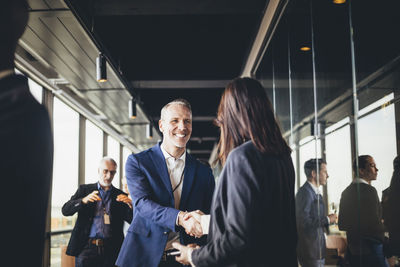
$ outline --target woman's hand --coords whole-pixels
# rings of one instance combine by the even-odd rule
[[[201,248],[196,244],[190,244],[186,246],[180,244],[176,242],[175,242],[171,244],[174,248],[180,251],[180,256],[176,256],[175,259],[180,263],[184,265],[192,265],[191,261],[190,263],[191,258],[191,254],[194,249],[196,249]]]

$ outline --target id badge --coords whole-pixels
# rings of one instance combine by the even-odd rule
[[[110,224],[110,218],[108,214],[104,213],[104,224]]]

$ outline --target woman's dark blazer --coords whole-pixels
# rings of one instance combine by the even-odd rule
[[[294,187],[295,181],[294,170],[290,154],[279,156],[260,153],[250,140],[249,141],[234,149],[230,154],[223,169],[214,195],[211,210],[211,219],[207,245],[192,252],[192,260],[196,267],[207,266],[288,266],[297,266],[296,248],[297,236],[295,213]]]
[[[73,256],[78,256],[86,244],[88,243],[90,231],[93,221],[96,205],[93,203],[83,204],[82,199],[94,191],[98,190],[97,183],[80,185],[78,189],[68,202],[65,203],[62,208],[62,214],[65,216],[70,216],[78,212],[78,217],[73,230],[71,236],[67,249],[66,254]],[[117,256],[124,238],[123,231],[123,227],[124,221],[132,222],[133,212],[126,203],[116,201],[117,196],[120,194],[126,194],[122,191],[112,186],[111,197],[111,205],[110,209],[111,217],[111,229],[112,235],[111,240],[112,244],[111,247],[116,248],[114,252]]]

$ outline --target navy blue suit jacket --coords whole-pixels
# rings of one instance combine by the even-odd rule
[[[159,144],[139,154],[133,154],[129,156],[126,165],[126,176],[129,190],[131,194],[135,207],[134,217],[120,251],[116,265],[122,267],[146,266],[147,267],[158,266],[167,242],[169,232],[174,231],[180,231],[181,243],[185,244],[194,243],[201,245],[205,244],[205,238],[197,239],[191,237],[186,234],[183,228],[176,226],[176,219],[180,209],[181,211],[191,211],[199,209],[208,214],[209,213],[215,184],[211,169],[192,157],[188,152],[186,155],[183,185],[179,210],[178,210],[174,208],[174,197],[166,163]]]
[[[296,197],[296,213],[298,237],[298,246],[297,251],[299,259],[308,260],[317,260],[325,258],[326,243],[325,242],[324,227],[328,226],[329,223],[325,211],[324,203],[322,197],[317,195],[309,183],[307,182],[298,190]]]

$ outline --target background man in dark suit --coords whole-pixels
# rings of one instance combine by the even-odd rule
[[[80,185],[76,193],[72,196],[70,200],[63,205],[62,212],[64,216],[71,216],[78,211],[78,218],[71,235],[66,254],[76,257],[76,267],[111,267],[115,266],[115,261],[124,238],[123,231],[123,226],[124,220],[131,223],[132,217],[132,201],[126,194],[117,188],[113,187],[111,183],[116,172],[117,164],[113,159],[106,157],[101,160],[98,171],[99,175],[99,179],[98,183],[84,185]]]
[[[134,217],[123,244],[116,264],[121,267],[132,267],[181,266],[175,261],[174,256],[168,257],[165,252],[172,248],[172,242],[178,240],[185,244],[195,243],[204,244],[205,238],[196,239],[189,235],[198,236],[202,235],[200,223],[193,218],[182,220],[187,211],[202,210],[208,213],[210,209],[215,184],[211,169],[192,157],[186,150],[186,144],[191,136],[192,128],[192,116],[190,104],[186,100],[178,99],[169,103],[162,109],[159,127],[163,135],[163,142],[139,154],[130,155],[126,164],[126,175],[129,191],[135,204],[135,212]]]
[[[400,157],[398,154],[393,161],[393,173],[389,187],[382,191],[382,216],[384,220],[384,224],[386,228],[389,233],[389,243],[388,241],[389,254],[395,256],[400,257],[400,214],[398,206],[400,202]]]
[[[326,243],[324,229],[331,223],[333,223],[338,219],[336,214],[325,215],[325,206],[319,190],[320,185],[326,185],[328,177],[326,162],[322,159],[310,159],[304,163],[304,170],[307,180],[297,193],[296,198],[296,216],[298,235],[298,240],[297,253],[300,264],[304,267],[317,267],[324,266]]]
[[[359,178],[356,178],[342,193],[340,202],[339,217],[339,229],[346,232],[350,258],[351,266],[373,267],[388,266],[383,253],[384,229],[382,221],[382,212],[381,207],[376,189],[371,185],[371,181],[376,180],[378,172],[374,159],[368,155],[363,155],[358,158]],[[353,171],[356,172],[358,168],[354,160],[353,167]]]
[[[42,261],[45,236],[45,226],[52,172],[53,152],[53,143],[48,114],[44,107],[37,102],[30,93],[26,76],[14,75],[14,55],[18,40],[24,32],[28,18],[27,3],[22,0],[7,0],[1,1],[0,16],[0,145],[1,149],[0,158],[0,167],[2,171],[2,184],[5,190],[1,193],[0,201],[3,205],[2,214],[2,239],[5,244],[2,249],[2,266],[42,266]],[[21,255],[21,247],[26,248]]]

